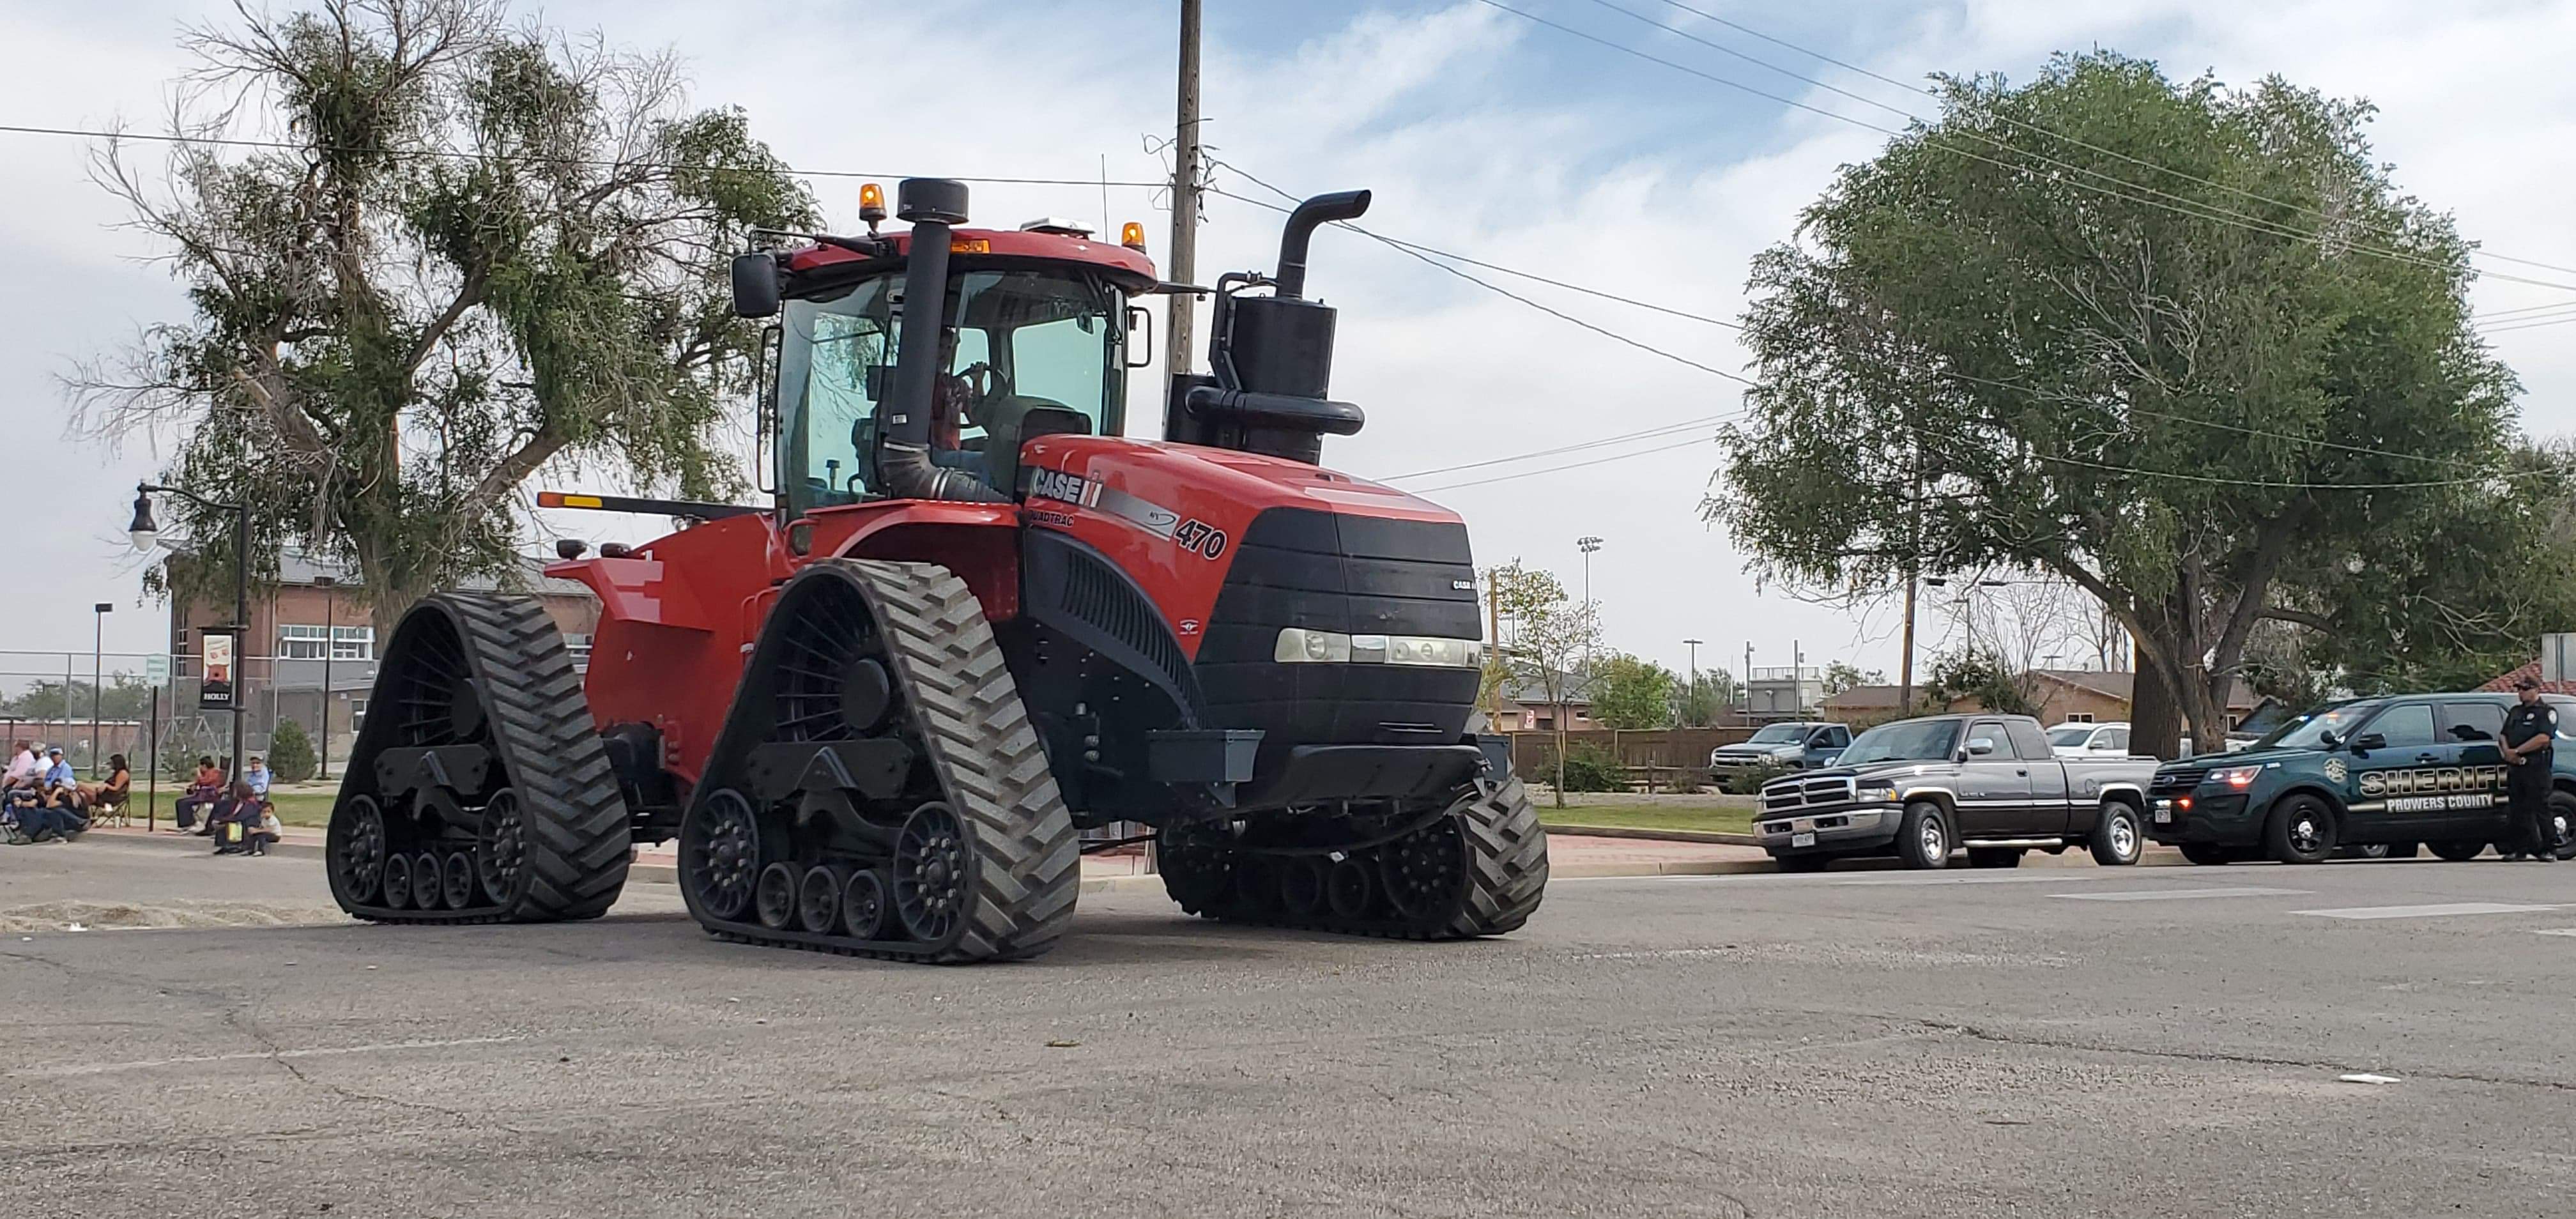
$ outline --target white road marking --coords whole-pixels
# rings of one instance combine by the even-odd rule
[[[2551,929],[2534,929],[2533,933],[2538,934],[2555,936],[2576,937],[2576,928],[2553,928]]]
[[[1905,886],[1971,884],[2066,883],[2103,879],[2108,877],[2077,875],[2063,876],[2040,874],[2053,868],[2038,871],[2009,873],[1987,872],[1947,875],[1937,874],[1911,875],[1843,880],[1832,882],[1842,886]]]
[[[2398,1077],[2369,1072],[2359,1072],[2340,1075],[2337,1079],[2342,1082],[2378,1085],[2392,1084],[2400,1081]]]
[[[2482,902],[2452,903],[2306,910],[2292,912],[2297,914],[2351,920],[2370,920],[2439,917],[2467,915],[2525,913],[2560,909],[2558,904],[2517,904]]]
[[[2122,902],[2262,896],[2305,895],[2314,891],[2292,889],[2245,886],[2227,887],[2181,888],[2175,889],[2051,894],[2046,896],[2060,899]]]
[[[249,1061],[363,1054],[505,1043],[525,1040],[523,1036],[512,1035],[442,1040],[414,1041],[327,1048],[294,1049],[271,1052],[248,1051],[224,1054],[24,1069],[5,1072],[8,1078],[47,1078],[106,1074],[171,1066],[233,1061]]]

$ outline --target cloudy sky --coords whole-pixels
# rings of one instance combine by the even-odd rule
[[[1780,238],[1840,164],[1869,157],[1884,136],[1646,61],[1474,0],[1207,0],[1205,112],[1215,156],[1293,192],[1371,187],[1379,232],[1699,313],[1735,316],[1751,254]],[[2576,77],[2562,61],[2576,41],[2576,3],[2391,0],[2243,3],[2239,0],[1830,0],[1796,5],[1690,0],[1694,7],[1903,81],[1936,71],[2032,75],[2052,50],[2106,47],[2236,83],[2270,74],[2381,105],[2375,139],[2406,189],[2455,215],[2466,235],[2499,253],[2576,267]],[[745,107],[757,132],[795,167],[872,173],[1097,178],[1143,181],[1162,172],[1143,139],[1171,130],[1175,4],[1149,0],[930,0],[804,4],[794,25],[732,7],[647,0],[548,5],[547,21],[637,47],[677,46],[700,104]],[[156,321],[184,316],[181,294],[86,176],[84,140],[0,133],[8,186],[0,208],[0,429],[15,438],[10,593],[0,597],[0,648],[76,648],[88,642],[91,601],[114,601],[109,650],[155,647],[162,611],[144,602],[121,531],[134,479],[158,469],[148,446],[113,453],[69,437],[58,375]],[[1343,310],[1336,393],[1368,408],[1369,429],[1328,447],[1327,463],[1371,477],[1466,465],[1735,411],[1739,385],[1570,324],[1345,233],[1318,237],[1311,288]],[[1518,557],[1581,583],[1578,535],[1606,538],[1590,574],[1612,644],[1680,666],[1695,635],[1703,662],[1786,664],[1794,640],[1812,663],[1847,657],[1894,672],[1894,627],[1758,590],[1737,553],[1695,513],[1717,454],[1687,433],[1404,481],[1466,514],[1482,562]],[[175,44],[182,24],[223,19],[224,6],[147,0],[13,1],[0,16],[0,124],[153,128],[187,62]],[[1890,116],[1641,24],[1595,0],[1500,0],[1598,38],[1882,125]],[[2493,344],[2523,377],[2526,427],[2543,436],[2576,431],[2576,324],[2497,332]],[[1704,365],[1740,370],[1744,355],[1725,330],[1543,287],[1498,279],[1550,307]],[[1648,0],[1615,0],[1718,43],[1901,107],[1920,98]],[[1216,197],[1202,238],[1201,275],[1271,263],[1276,216]],[[977,218],[1002,225],[1044,214],[1101,217],[1098,188],[979,186]],[[2481,313],[2576,301],[2576,292],[2490,279],[2476,290]],[[1160,254],[1166,222],[1148,191],[1112,189],[1107,220],[1144,219]],[[855,185],[819,178],[814,188],[841,227],[856,227]],[[1218,171],[1219,187],[1263,195],[1241,172]],[[2491,267],[2576,284],[2576,276],[2495,262]],[[1159,411],[1140,402],[1135,431],[1149,432]],[[930,97],[937,113],[897,108]]]

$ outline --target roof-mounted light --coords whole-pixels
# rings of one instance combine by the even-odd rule
[[[1129,221],[1122,225],[1120,242],[1122,246],[1142,252],[1146,249],[1145,227],[1139,222]]]
[[[877,183],[863,183],[860,189],[861,218],[869,227],[871,234],[875,232],[878,225],[888,216],[883,188]]]

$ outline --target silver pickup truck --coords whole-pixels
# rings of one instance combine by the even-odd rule
[[[2142,849],[2146,791],[2159,762],[2152,757],[2059,759],[2037,721],[2025,716],[1970,714],[1924,717],[1881,724],[1857,736],[1833,768],[1781,778],[1762,787],[1755,836],[1785,871],[1815,871],[1841,856],[1894,856],[1910,868],[1944,868],[1955,851],[1964,847],[1971,867],[2013,867],[2030,848],[2055,853],[2086,846],[2101,865],[2133,865]]]

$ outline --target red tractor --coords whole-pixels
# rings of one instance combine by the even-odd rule
[[[1335,312],[1301,295],[1312,230],[1366,210],[1366,191],[1309,199],[1287,221],[1277,274],[1228,273],[1216,285],[1208,376],[1175,380],[1162,441],[1124,439],[1127,372],[1151,359],[1144,294],[1165,292],[1134,225],[1121,246],[1061,223],[970,230],[963,184],[920,178],[898,188],[903,231],[880,235],[882,193],[862,192],[866,237],[771,235],[732,266],[736,312],[777,319],[763,363],[763,434],[775,438],[770,508],[548,493],[541,504],[669,515],[691,525],[639,547],[562,542],[549,574],[586,583],[603,603],[585,680],[535,599],[455,593],[425,599],[394,630],[328,833],[334,897],[358,918],[412,924],[597,917],[617,899],[635,842],[677,841],[680,892],[711,934],[748,942],[942,963],[1035,955],[1064,933],[1076,902],[1084,828],[1151,826],[1169,895],[1208,918],[1428,940],[1510,932],[1538,907],[1548,872],[1545,838],[1500,739],[1467,733],[1484,657],[1467,533],[1457,515],[1394,489],[1320,468],[1321,436],[1359,430],[1361,410],[1327,397]]]

